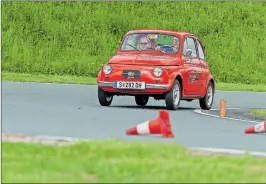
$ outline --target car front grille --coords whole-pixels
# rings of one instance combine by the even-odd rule
[[[137,79],[135,78],[140,78],[140,71],[136,70],[124,70],[122,74],[123,77],[126,78],[134,78]]]

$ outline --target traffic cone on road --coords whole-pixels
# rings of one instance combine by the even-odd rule
[[[170,138],[174,137],[171,127],[171,125],[168,111],[160,110],[159,111],[159,116],[158,118],[143,122],[144,123],[138,124],[138,125],[127,130],[126,133],[128,135],[139,135],[156,134],[163,134],[161,135],[165,138]]]
[[[225,99],[221,99],[220,102],[220,117],[222,118],[226,116],[226,100]]]
[[[246,134],[261,133],[266,133],[266,121],[261,123],[260,123],[246,129],[245,128],[245,132]]]

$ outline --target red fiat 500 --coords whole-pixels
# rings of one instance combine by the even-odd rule
[[[123,96],[127,95],[134,96],[136,104],[142,106],[146,105],[150,96],[157,100],[165,100],[166,105],[169,110],[175,110],[179,108],[180,100],[193,101],[191,100],[199,99],[200,108],[208,110],[212,107],[215,88],[215,83],[208,66],[205,56],[204,47],[200,39],[193,34],[186,32],[180,32],[156,29],[142,29],[140,30],[133,30],[126,33],[122,40],[122,42],[116,53],[101,69],[98,74],[97,80],[98,84],[98,95],[99,103],[103,106],[109,106],[113,100],[113,96]]]

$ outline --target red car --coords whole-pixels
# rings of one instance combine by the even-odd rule
[[[98,89],[98,95],[99,103],[103,106],[109,106],[113,100],[113,96],[134,96],[136,104],[142,106],[146,105],[150,96],[157,100],[165,100],[166,105],[169,110],[175,110],[179,108],[180,100],[190,101],[199,99],[199,104],[202,109],[208,110],[212,107],[215,88],[215,82],[209,69],[205,55],[204,47],[201,41],[196,35],[186,32],[180,32],[157,29],[141,29],[129,31],[123,38],[122,42],[115,55],[109,59],[108,63],[104,64],[99,72],[97,77]]]

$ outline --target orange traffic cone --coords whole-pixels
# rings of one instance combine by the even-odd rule
[[[173,133],[172,133],[170,120],[168,111],[159,110],[159,117],[155,119],[150,120],[137,125],[136,127],[131,128],[126,131],[127,135],[139,135],[156,134],[162,134],[163,137],[168,138],[174,137]]]
[[[266,121],[261,123],[260,123],[246,129],[245,128],[245,132],[246,134],[259,133],[266,133]]]

